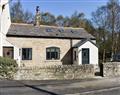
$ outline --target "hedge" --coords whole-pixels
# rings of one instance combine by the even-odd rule
[[[17,64],[15,60],[7,58],[0,57],[0,78],[12,79],[14,74],[17,70],[18,65]]]

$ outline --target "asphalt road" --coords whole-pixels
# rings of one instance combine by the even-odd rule
[[[69,80],[59,81],[55,80],[51,81],[16,81],[0,80],[0,95],[120,95],[120,78],[111,78],[106,79],[95,79],[79,80]]]
[[[84,92],[80,93],[70,94],[65,94],[68,95],[120,95],[120,87],[112,87],[114,88],[109,88],[97,90],[89,91]]]

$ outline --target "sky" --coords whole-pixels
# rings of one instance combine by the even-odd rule
[[[108,0],[21,0],[21,2],[23,6],[24,10],[27,10],[33,13],[34,14],[35,14],[35,10],[36,6],[40,6],[40,11],[45,12],[49,12],[56,16],[60,15],[67,16],[71,16],[75,11],[82,12],[85,14],[85,17],[90,19],[91,17],[91,13],[93,12],[99,7],[106,4]],[[11,1],[14,2],[18,0],[16,0]]]

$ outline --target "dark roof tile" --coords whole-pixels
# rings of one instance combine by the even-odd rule
[[[34,26],[30,24],[18,24],[12,23],[9,30],[8,31],[7,35],[8,37],[11,36],[17,36],[22,37],[20,36],[25,37],[23,36],[28,37],[49,37],[47,38],[51,37],[55,38],[53,37],[60,38],[74,38],[72,39],[77,38],[86,38],[95,39],[95,37],[94,37],[83,29],[84,28],[80,28],[64,27],[65,28],[61,27],[49,26],[44,26],[42,25],[39,27]],[[51,29],[51,31],[49,32],[47,32],[47,29]]]

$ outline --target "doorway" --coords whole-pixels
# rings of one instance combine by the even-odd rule
[[[3,47],[3,57],[9,58],[13,59],[14,57],[14,48],[12,47]]]
[[[89,64],[89,48],[83,48],[82,51],[82,64]]]

